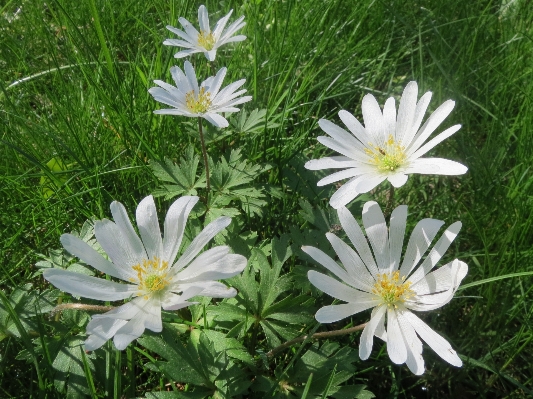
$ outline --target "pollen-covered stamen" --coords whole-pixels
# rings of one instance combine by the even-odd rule
[[[193,113],[202,114],[206,112],[210,108],[212,103],[210,93],[206,91],[204,87],[201,87],[197,97],[194,89],[186,93],[185,98],[186,104],[188,109]]]
[[[215,43],[215,39],[212,33],[208,32],[200,31],[199,35],[198,36],[198,44],[204,48],[205,50],[209,51],[213,49]]]
[[[371,143],[368,144],[368,148],[365,149],[365,153],[371,157],[371,162],[377,166],[380,171],[393,171],[404,165],[406,159],[405,148],[395,141],[391,134],[383,147],[378,147]]]
[[[405,282],[405,276],[401,278],[398,270],[390,274],[386,273],[378,274],[377,279],[372,290],[373,293],[381,298],[385,305],[397,307],[396,303],[402,303],[415,295],[414,291],[410,289],[411,282]]]
[[[137,282],[132,277],[131,281],[138,283],[138,289],[146,295],[152,294],[164,290],[170,282],[170,279],[168,275],[169,268],[168,267],[168,262],[159,260],[161,259],[156,257],[150,260],[144,259],[142,263],[132,266],[132,269],[137,273]]]

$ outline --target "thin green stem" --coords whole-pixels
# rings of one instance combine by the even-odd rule
[[[205,168],[206,174],[206,187],[207,191],[206,196],[206,205],[208,204],[208,200],[210,189],[210,185],[209,168],[208,161],[207,152],[204,139],[202,125],[201,117],[198,117],[198,125],[199,133],[201,144],[204,161]]]
[[[391,215],[394,204],[394,199],[395,189],[392,183],[390,187],[388,199],[385,211],[385,215],[389,216]]]

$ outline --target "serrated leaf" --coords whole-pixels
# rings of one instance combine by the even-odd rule
[[[280,125],[275,122],[273,117],[270,121],[266,122],[266,116],[267,112],[266,109],[254,109],[248,116],[247,111],[243,109],[239,114],[231,118],[229,122],[231,126],[236,132],[241,134],[244,133],[250,134],[255,133],[262,131],[266,128],[268,129],[277,127]]]

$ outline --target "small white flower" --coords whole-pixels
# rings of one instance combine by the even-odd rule
[[[362,218],[367,238],[349,211],[344,206],[338,209],[339,220],[356,251],[332,233],[325,234],[342,263],[342,267],[318,248],[306,246],[301,249],[336,276],[342,282],[316,271],[308,271],[308,278],[314,286],[331,296],[348,303],[323,307],[316,314],[317,322],[332,323],[373,307],[371,318],[361,334],[359,353],[361,359],[366,361],[372,350],[374,335],[387,342],[387,349],[390,359],[397,364],[405,363],[412,372],[420,376],[424,371],[421,337],[442,359],[459,368],[463,363],[448,342],[410,311],[428,311],[439,308],[450,301],[468,270],[467,264],[457,259],[431,272],[460,231],[461,223],[457,221],[448,227],[421,263],[424,254],[444,222],[434,219],[423,219],[414,228],[400,266],[406,224],[407,206],[403,205],[396,208],[391,215],[389,232],[381,209],[376,202],[368,202],[364,205]]]
[[[245,25],[244,16],[242,16],[233,23],[225,30],[224,29],[233,11],[232,10],[224,17],[217,22],[212,32],[210,28],[207,10],[205,6],[201,5],[198,11],[198,17],[200,28],[200,33],[195,29],[189,21],[182,17],[178,19],[186,32],[170,26],[166,28],[183,39],[167,39],[162,43],[166,45],[182,47],[189,49],[175,53],[175,58],[182,58],[198,52],[203,52],[207,59],[211,62],[215,60],[217,49],[224,44],[232,42],[239,42],[245,40],[246,36],[242,35],[232,36]]]
[[[335,168],[344,170],[332,174],[320,180],[318,186],[329,184],[349,178],[350,180],[337,190],[330,200],[330,205],[335,208],[346,205],[360,194],[368,192],[386,179],[395,187],[401,187],[407,180],[407,175],[412,173],[427,174],[458,175],[466,173],[467,167],[459,163],[441,158],[420,158],[427,152],[460,129],[461,125],[454,125],[424,144],[429,137],[451,112],[455,104],[452,100],[445,101],[420,127],[431,98],[431,92],[425,93],[417,103],[418,90],[417,83],[413,81],[406,86],[401,99],[398,112],[396,116],[395,98],[391,97],[386,101],[382,112],[374,96],[367,94],[362,100],[362,111],[365,127],[349,112],[341,110],[338,115],[351,133],[324,119],[319,120],[319,127],[331,137],[323,136],[318,137],[319,142],[343,155],[313,160],[306,163],[305,168],[312,170],[317,170]]]
[[[111,211],[115,222],[104,219],[95,223],[95,234],[98,242],[108,255],[110,262],[86,243],[73,235],[65,234],[61,236],[61,242],[66,250],[101,272],[129,283],[123,284],[57,268],[47,269],[43,272],[44,278],[58,288],[75,296],[106,301],[114,301],[132,298],[128,302],[104,314],[93,316],[87,327],[88,338],[85,343],[85,350],[95,350],[113,337],[116,348],[122,350],[132,341],[142,335],[146,328],[158,333],[162,330],[161,309],[176,310],[195,303],[186,301],[197,295],[218,298],[232,297],[236,295],[236,290],[214,280],[224,279],[237,275],[245,268],[247,262],[245,256],[230,254],[228,246],[218,246],[210,249],[197,256],[206,244],[232,221],[229,217],[222,217],[207,225],[174,263],[183,238],[186,223],[189,213],[198,200],[196,196],[181,197],[170,206],[164,224],[164,237],[162,239],[153,196],[148,196],[138,204],[136,216],[140,239],[135,231],[122,204],[116,201],[111,204]]]
[[[247,81],[242,79],[231,84],[220,90],[222,83],[227,71],[225,67],[220,69],[214,77],[209,77],[199,87],[194,69],[190,62],[185,61],[184,68],[185,74],[177,65],[169,70],[177,86],[171,85],[159,80],[154,81],[159,87],[152,87],[149,91],[156,101],[172,106],[172,109],[164,109],[153,111],[158,114],[181,115],[191,117],[202,117],[218,128],[223,128],[229,125],[228,121],[218,113],[230,113],[240,111],[234,106],[252,100],[251,96],[238,97],[246,92],[245,89],[235,92],[240,87]]]

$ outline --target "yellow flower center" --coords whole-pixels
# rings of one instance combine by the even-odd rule
[[[371,162],[377,166],[379,170],[384,172],[393,171],[397,169],[403,165],[406,159],[405,148],[396,142],[390,134],[388,139],[385,143],[384,147],[379,147],[369,143],[369,148],[365,148],[365,153],[372,158]]]
[[[215,43],[215,39],[212,33],[208,33],[201,30],[198,36],[198,44],[204,48],[205,50],[209,51],[213,49]]]
[[[194,113],[201,114],[205,113],[210,107],[212,103],[209,92],[206,93],[205,87],[201,87],[197,97],[193,89],[185,94],[185,98],[187,107],[190,111]]]
[[[132,266],[132,269],[136,272],[139,291],[145,292],[147,296],[164,290],[171,280],[167,277],[168,267],[168,262],[159,260],[161,259],[156,257],[150,260],[144,259],[142,263]],[[131,278],[130,281],[135,282],[135,278]]]
[[[381,297],[384,304],[396,307],[396,304],[400,302],[402,303],[415,295],[414,291],[410,289],[411,282],[405,282],[405,276],[401,278],[398,270],[391,274],[378,274],[376,283],[374,285],[372,292],[376,295]]]

